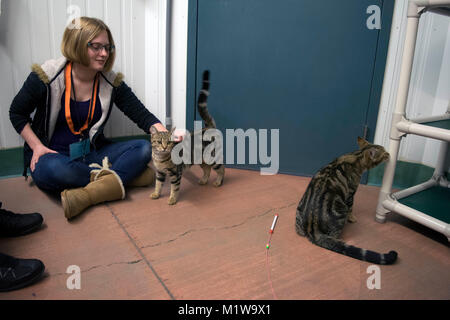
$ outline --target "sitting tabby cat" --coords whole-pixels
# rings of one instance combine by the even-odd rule
[[[168,132],[158,132],[155,128],[151,127],[150,131],[151,135],[152,151],[153,162],[157,170],[156,175],[155,191],[151,195],[152,200],[160,197],[162,186],[165,180],[167,174],[169,174],[171,185],[170,195],[168,203],[172,205],[177,202],[183,169],[189,167],[189,164],[185,164],[175,165],[171,160],[171,153],[173,148],[177,143],[171,138],[175,128]],[[197,107],[200,115],[205,123],[205,128],[202,129],[202,133],[208,129],[212,128],[216,128],[215,122],[209,113],[207,107],[207,97],[209,94],[209,71],[205,71],[203,74],[202,88],[199,94]],[[217,174],[217,178],[213,185],[217,187],[221,186],[224,178],[225,168],[223,164],[214,163],[210,165],[203,163],[200,165],[203,170],[203,176],[198,183],[203,185],[207,183],[210,175],[211,168],[215,170]],[[202,145],[203,151],[212,141],[202,141]],[[191,133],[191,140],[192,142],[194,133]],[[192,158],[195,152],[191,152]]]
[[[391,264],[396,261],[397,253],[393,250],[386,254],[382,254],[349,245],[338,239],[346,222],[355,222],[356,220],[352,212],[353,200],[363,172],[376,166],[382,162],[389,159],[389,155],[382,146],[371,144],[358,136],[358,143],[360,150],[342,155],[316,173],[310,182],[297,208],[295,225],[297,233],[302,236],[306,236],[311,242],[321,247],[361,260],[379,264]]]

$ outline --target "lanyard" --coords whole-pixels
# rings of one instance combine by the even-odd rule
[[[75,131],[74,125],[72,120],[70,106],[70,99],[72,86],[71,75],[72,65],[71,61],[67,66],[65,72],[65,86],[66,84],[65,93],[65,115],[68,126],[71,131],[74,135],[80,135],[83,131],[87,129],[94,115],[98,85],[98,74],[95,78],[93,91],[92,96],[90,103],[88,114],[85,124],[78,130],[80,131]]]

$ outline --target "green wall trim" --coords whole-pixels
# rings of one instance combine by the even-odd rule
[[[398,161],[396,167],[393,185],[394,188],[404,189],[424,182],[430,179],[435,169],[425,165],[403,161]],[[21,176],[23,171],[23,147],[17,147],[19,148],[0,149],[0,179],[4,179],[8,178]],[[369,171],[367,184],[374,186],[381,186],[384,172],[385,164],[382,164],[377,167]],[[127,141],[133,139],[149,139],[149,135],[139,135],[137,136],[129,136],[112,138],[113,141],[118,142]],[[449,179],[449,175],[447,172],[447,179]]]
[[[17,147],[19,148],[3,149],[0,150],[0,179],[21,176],[23,171],[23,147]]]
[[[428,180],[433,176],[434,168],[421,164],[414,163],[403,161],[397,161],[393,184],[392,188],[401,189],[405,189],[424,182]],[[385,167],[384,163],[377,167],[370,170],[369,172],[368,185],[381,186]],[[447,180],[448,178],[448,172],[447,174]]]
[[[17,147],[19,148],[0,149],[0,179],[3,179],[15,177],[22,176],[23,170],[23,147]],[[149,135],[139,135],[135,136],[130,136],[110,138],[115,142],[119,142],[126,141],[134,139],[143,139],[150,140]]]

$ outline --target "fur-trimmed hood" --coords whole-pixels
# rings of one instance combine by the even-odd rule
[[[48,85],[61,70],[67,63],[67,59],[64,57],[60,57],[62,58],[49,60],[41,65],[37,64],[33,64],[31,68],[33,72],[35,72],[41,80],[43,82]],[[108,72],[103,72],[102,75],[110,82],[113,87],[118,87],[123,80],[124,76],[121,72],[117,73],[110,71]]]

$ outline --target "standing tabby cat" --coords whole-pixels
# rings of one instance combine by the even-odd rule
[[[382,254],[349,245],[338,239],[346,222],[355,222],[356,220],[352,212],[353,200],[363,172],[376,166],[382,162],[389,159],[389,155],[382,146],[371,144],[358,136],[358,143],[360,150],[343,155],[336,159],[316,173],[310,182],[297,208],[296,215],[296,231],[300,236],[305,236],[313,243],[319,246],[360,260],[378,264],[393,264],[396,260],[397,254],[394,250],[386,254]]]
[[[153,162],[157,170],[156,175],[155,191],[151,195],[152,200],[160,197],[162,186],[165,180],[167,174],[169,174],[171,185],[170,195],[168,203],[172,205],[177,202],[183,169],[189,167],[189,164],[185,164],[175,165],[171,160],[171,154],[172,150],[177,143],[171,139],[174,129],[169,132],[159,132],[152,127],[150,131],[151,132],[152,154]],[[207,97],[209,94],[209,71],[205,71],[203,74],[202,88],[199,94],[197,107],[200,115],[205,123],[205,128],[202,129],[202,133],[211,128],[216,128],[215,122],[209,113],[207,107]],[[203,185],[207,183],[210,175],[211,168],[215,170],[217,174],[217,178],[213,185],[217,187],[222,185],[224,177],[225,169],[224,165],[220,163],[205,164],[204,162],[200,165],[203,170],[203,176],[198,183]],[[210,144],[215,141],[202,141],[202,155],[204,149]],[[194,133],[191,133],[191,142],[193,139]],[[195,152],[191,152],[192,158]]]

